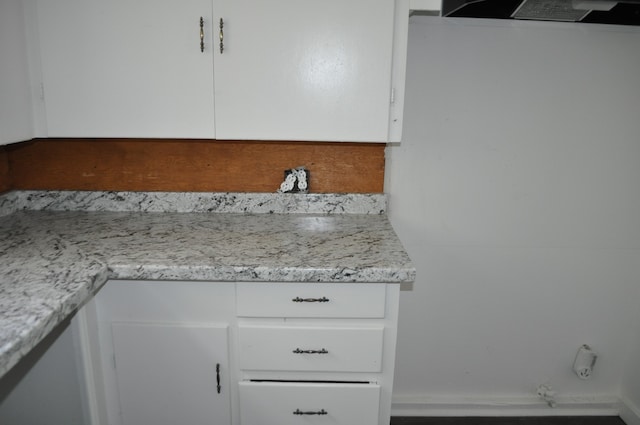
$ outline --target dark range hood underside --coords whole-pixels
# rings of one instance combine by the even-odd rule
[[[442,16],[479,18],[512,19],[512,16],[522,5],[526,7],[536,2],[541,9],[545,9],[554,10],[556,4],[571,9],[571,0],[537,0],[526,5],[527,1],[517,0],[444,0],[442,4]],[[609,10],[596,10],[586,11],[578,18],[574,19],[562,17],[558,14],[550,13],[546,15],[542,15],[529,19],[545,20],[577,21],[581,22],[620,25],[629,25],[640,26],[640,0],[620,1]]]

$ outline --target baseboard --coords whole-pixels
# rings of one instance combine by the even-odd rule
[[[558,397],[555,407],[551,407],[543,401],[536,397],[493,397],[489,398],[477,397],[411,397],[395,396],[392,403],[392,416],[473,416],[477,417],[498,416],[616,416],[620,414],[622,403],[617,396]],[[640,425],[640,422],[628,422],[628,425]],[[633,413],[633,408],[628,410]]]
[[[640,425],[640,406],[633,403],[627,399],[623,397],[620,403],[620,410],[619,414],[622,420],[628,425]]]

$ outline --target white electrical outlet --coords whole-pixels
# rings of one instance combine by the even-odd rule
[[[293,169],[285,170],[285,180],[282,182],[278,191],[285,193],[293,192],[304,193],[308,193],[309,189],[309,171],[303,166]]]
[[[597,359],[597,355],[588,345],[584,344],[579,349],[574,360],[573,369],[579,378],[583,379],[587,379],[591,378],[593,372],[593,368]]]

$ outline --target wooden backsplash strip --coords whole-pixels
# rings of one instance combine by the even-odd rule
[[[6,192],[11,189],[11,183],[10,179],[9,168],[8,155],[7,148],[0,146],[0,193]]]
[[[273,192],[277,191],[283,179],[285,169],[305,166],[310,172],[310,190],[315,193],[383,193],[384,171],[384,144],[366,143],[343,143],[188,140],[126,139],[37,139],[32,141],[14,145],[8,149],[11,189],[75,190],[167,191]]]

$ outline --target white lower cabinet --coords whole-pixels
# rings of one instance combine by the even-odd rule
[[[247,283],[237,287],[238,348],[240,425],[285,425],[310,424],[345,425],[389,425],[395,356],[399,286],[388,284],[277,284]]]
[[[250,283],[109,281],[82,311],[84,360],[92,424],[111,425],[296,425],[300,424],[353,425],[389,425],[396,342],[399,285],[389,284]]]
[[[108,281],[85,311],[91,326],[97,328],[97,339],[89,342],[93,372],[94,389],[92,411],[93,422],[106,425],[230,425],[232,421],[231,399],[233,391],[229,353],[229,339],[234,316],[233,300],[235,296],[235,284],[195,282]],[[92,331],[89,336],[96,336]]]

